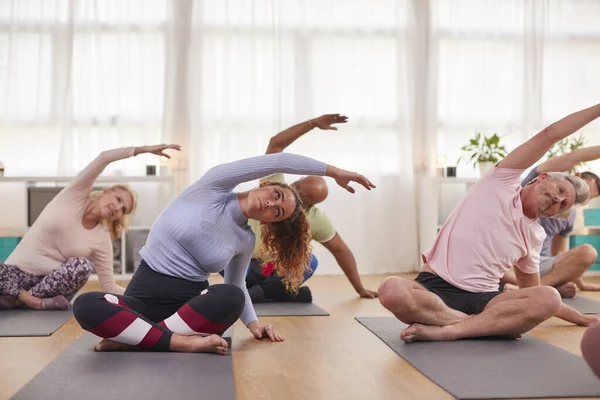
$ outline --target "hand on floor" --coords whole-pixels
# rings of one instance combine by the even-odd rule
[[[269,324],[263,326],[259,326],[251,330],[255,338],[259,340],[268,338],[272,341],[277,342],[285,341],[284,340],[283,336],[277,332],[273,326]]]
[[[584,319],[582,323],[581,323],[577,325],[584,326],[590,326],[596,324],[600,322],[600,314],[595,314],[597,315],[584,315]]]
[[[583,291],[600,291],[600,285],[591,283],[584,282],[583,284],[579,286],[579,289]]]
[[[370,290],[363,288],[357,292],[359,294],[361,298],[367,298],[371,299],[376,298],[378,297],[378,293],[375,291]]]

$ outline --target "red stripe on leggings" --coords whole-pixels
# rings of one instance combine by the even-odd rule
[[[155,347],[159,340],[163,334],[163,332],[155,327],[151,327],[151,328],[142,340],[138,345],[139,347],[146,348],[150,348]]]
[[[189,304],[184,304],[177,312],[190,328],[196,332],[203,333],[218,333],[225,330],[230,325],[226,324],[221,324],[213,322],[207,319],[203,316],[195,311],[193,309]]]
[[[134,314],[128,311],[123,310],[102,322],[94,328],[89,331],[100,337],[107,338],[112,338],[117,336],[139,317]]]

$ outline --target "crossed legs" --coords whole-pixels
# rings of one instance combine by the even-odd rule
[[[401,339],[408,342],[425,340],[454,340],[471,337],[492,336],[507,336],[516,337],[530,330],[556,313],[561,303],[560,295],[553,287],[541,286],[499,294],[491,300],[480,314],[468,315],[447,306],[438,295],[430,292],[419,283],[404,278],[390,277],[383,282],[378,291],[380,302],[400,320],[410,326],[401,332]]]

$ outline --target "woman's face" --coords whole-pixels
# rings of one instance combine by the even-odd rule
[[[115,221],[119,219],[124,215],[130,214],[133,208],[134,200],[133,196],[128,190],[120,189],[104,189],[102,194],[98,200],[102,218],[111,221]]]
[[[248,210],[249,218],[257,220],[267,223],[282,221],[288,218],[293,214],[296,207],[296,199],[295,195],[291,189],[286,187],[282,187],[275,185],[268,185],[251,191],[248,196]]]

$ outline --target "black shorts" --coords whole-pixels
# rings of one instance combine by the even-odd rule
[[[435,294],[442,299],[447,306],[454,309],[470,315],[481,313],[488,303],[495,297],[501,293],[500,291],[477,293],[469,292],[456,287],[447,282],[438,276],[428,272],[422,272],[414,279],[429,291]]]

